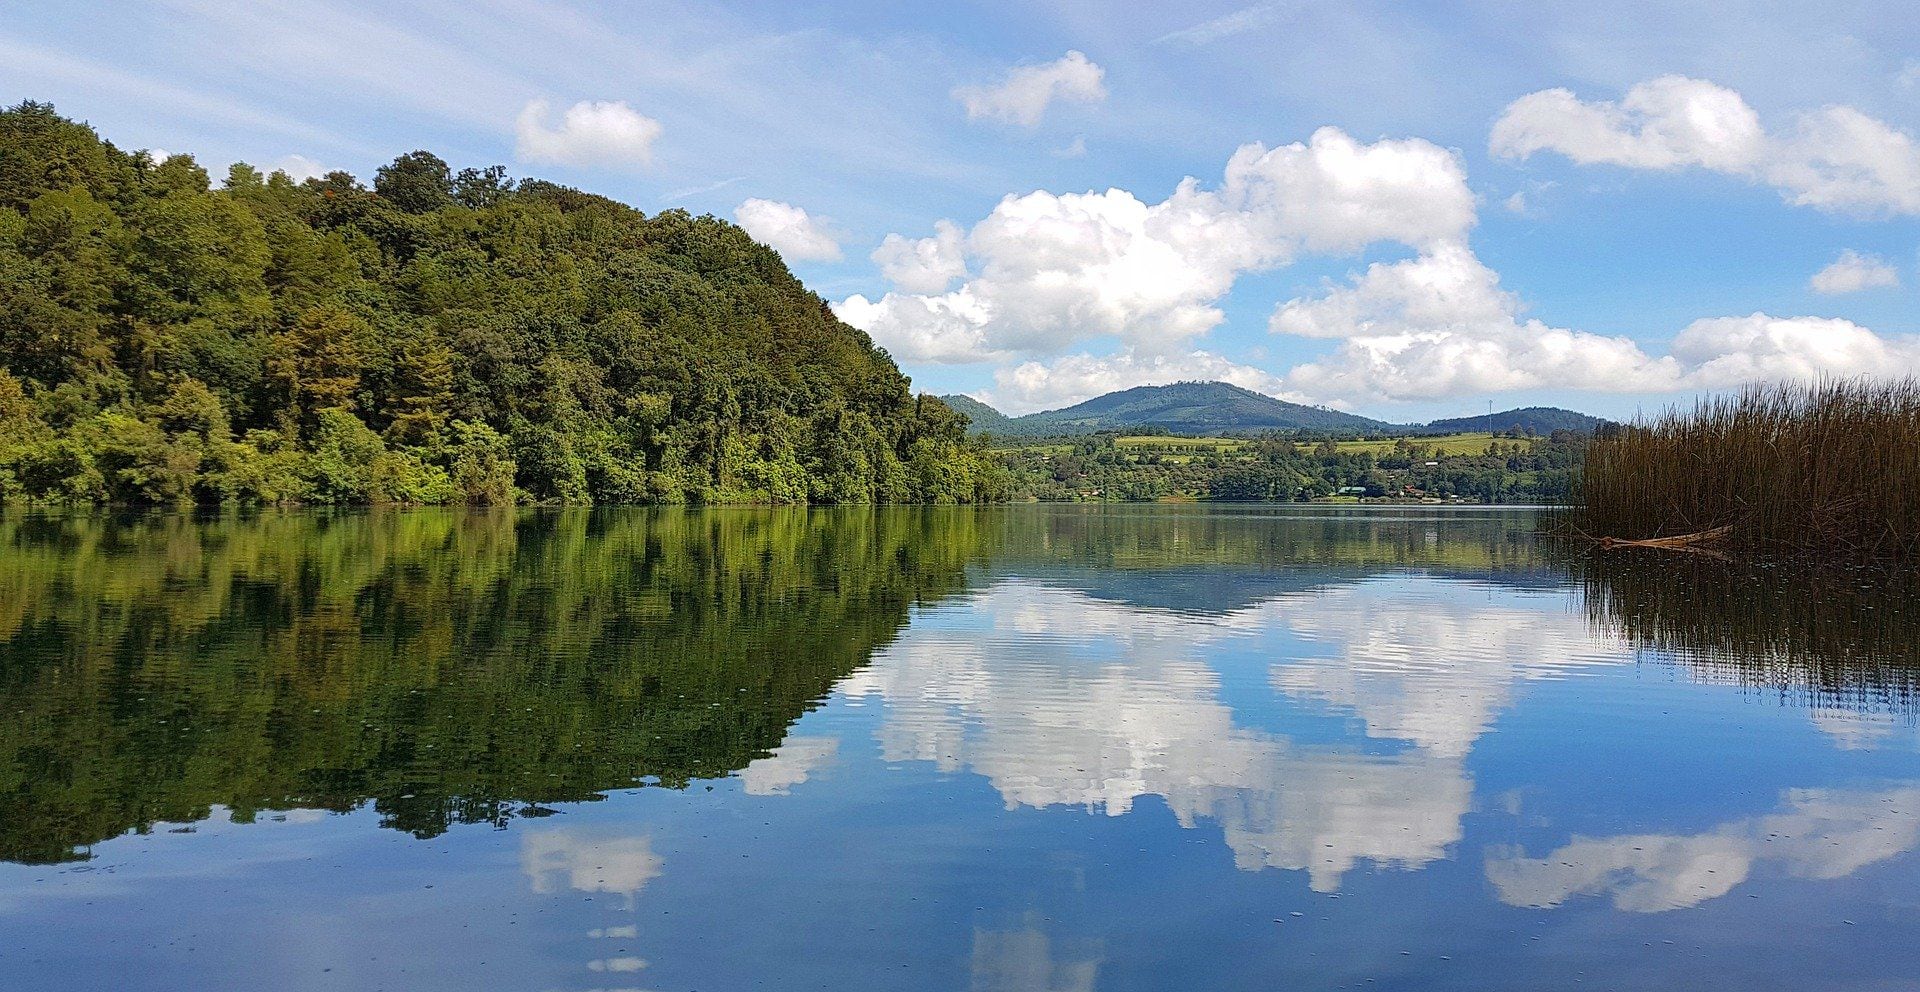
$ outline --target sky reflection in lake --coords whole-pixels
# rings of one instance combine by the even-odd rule
[[[1920,763],[1911,692],[1912,598],[1882,582],[1836,587],[1692,568],[1651,576],[1557,556],[1523,513],[1028,508],[975,511],[608,513],[469,518],[456,514],[186,521],[0,521],[11,603],[0,620],[0,687],[10,720],[0,750],[0,965],[33,988],[1021,989],[1370,988],[1434,989],[1901,988],[1919,971]]]

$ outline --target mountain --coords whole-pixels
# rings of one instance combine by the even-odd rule
[[[1488,430],[1487,415],[1442,419],[1423,425],[1398,425],[1333,410],[1290,403],[1223,382],[1184,382],[1163,386],[1143,386],[1106,394],[1067,408],[1011,417],[972,397],[956,394],[937,397],[952,409],[968,416],[975,432],[1014,436],[1068,436],[1110,431],[1161,429],[1184,435],[1228,434],[1274,430],[1322,431],[1355,434],[1452,433]],[[1494,431],[1528,431],[1541,436],[1563,429],[1591,433],[1606,420],[1558,407],[1524,407],[1491,414]]]
[[[964,394],[950,394],[936,397],[953,410],[968,417],[971,422],[971,429],[977,432],[990,433],[1005,433],[1013,419],[985,403]]]
[[[1283,430],[1334,431],[1349,433],[1378,433],[1402,430],[1395,425],[1338,411],[1291,403],[1223,382],[1184,382],[1161,386],[1140,386],[1103,395],[1063,409],[1010,418],[970,398],[941,397],[953,408],[971,416],[975,429],[991,433],[1026,436],[1078,435],[1111,430],[1162,429],[1180,434],[1201,435]]]
[[[1426,425],[1425,430],[1434,433],[1449,433],[1487,430],[1490,423],[1494,431],[1529,431],[1538,435],[1547,435],[1558,429],[1590,433],[1606,422],[1600,418],[1560,408],[1546,407],[1527,407],[1481,415],[1435,420]]]

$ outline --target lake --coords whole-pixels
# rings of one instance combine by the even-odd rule
[[[0,987],[39,990],[576,990],[1813,989],[1920,989],[1920,609],[1910,587],[1883,578],[1742,568],[1692,556],[1582,557],[1539,540],[1532,512],[1428,508],[1021,506],[983,509],[448,511],[177,516],[0,515]]]

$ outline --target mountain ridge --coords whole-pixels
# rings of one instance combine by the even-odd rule
[[[1485,415],[1439,419],[1423,424],[1398,424],[1336,410],[1293,403],[1220,381],[1186,381],[1164,385],[1138,386],[1106,393],[1067,407],[1013,417],[971,396],[954,394],[937,397],[971,420],[973,432],[1013,436],[1068,436],[1118,430],[1162,430],[1195,435],[1249,433],[1274,430],[1376,434],[1452,433],[1485,430],[1490,421],[1495,431],[1513,430],[1544,434],[1563,429],[1592,432],[1606,420],[1559,407],[1520,407]]]

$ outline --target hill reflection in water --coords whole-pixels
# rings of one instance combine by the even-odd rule
[[[1561,557],[1526,512],[1302,507],[1009,507],[986,509],[430,512],[0,518],[0,861],[0,951],[33,988],[934,988],[1013,989],[1359,987],[1418,989],[1895,987],[1920,964],[1908,941],[1920,846],[1910,598],[1900,588],[1677,559]]]
[[[1184,817],[1220,815],[1249,863],[1324,864],[1272,837],[1272,819],[1318,808],[1310,783],[1349,779],[1355,761],[1424,793],[1384,787],[1375,808],[1318,832],[1349,837],[1402,816],[1401,846],[1374,845],[1354,855],[1416,865],[1444,848],[1468,791],[1457,765],[1524,682],[1632,658],[1635,647],[1678,660],[1698,677],[1772,689],[1815,708],[1837,737],[1879,734],[1912,714],[1920,638],[1910,589],[1681,560],[1557,559],[1524,513],[1338,512],[1301,508],[1016,508],[987,509],[300,513],[208,517],[18,516],[0,519],[0,700],[14,717],[0,731],[0,858],[37,863],[83,857],[89,844],[153,824],[298,807],[342,811],[371,803],[385,825],[429,838],[460,822],[504,822],[636,784],[682,785],[739,773],[750,793],[784,795],[837,750],[834,738],[787,737],[792,724],[835,688],[888,701],[887,753],[968,765],[1002,785],[1008,803],[1127,809],[1137,794],[1161,795]],[[1207,650],[1216,641],[1276,631],[1307,647],[1266,680],[1282,696],[1355,715],[1367,738],[1403,742],[1407,751],[1339,757],[1235,726]],[[859,675],[921,610],[961,601],[979,629],[910,640],[893,663]],[[1127,645],[1121,668],[1081,666],[1072,649],[1102,631]],[[938,720],[974,721],[1009,739],[971,745],[948,740]],[[1514,596],[1584,597],[1589,627],[1565,610],[1541,609]],[[1266,813],[1243,808],[1249,788],[1267,780],[1310,793],[1262,792]],[[1059,768],[1002,769],[1038,754],[1077,756]],[[1131,735],[1145,724],[1157,750],[1145,761]]]

